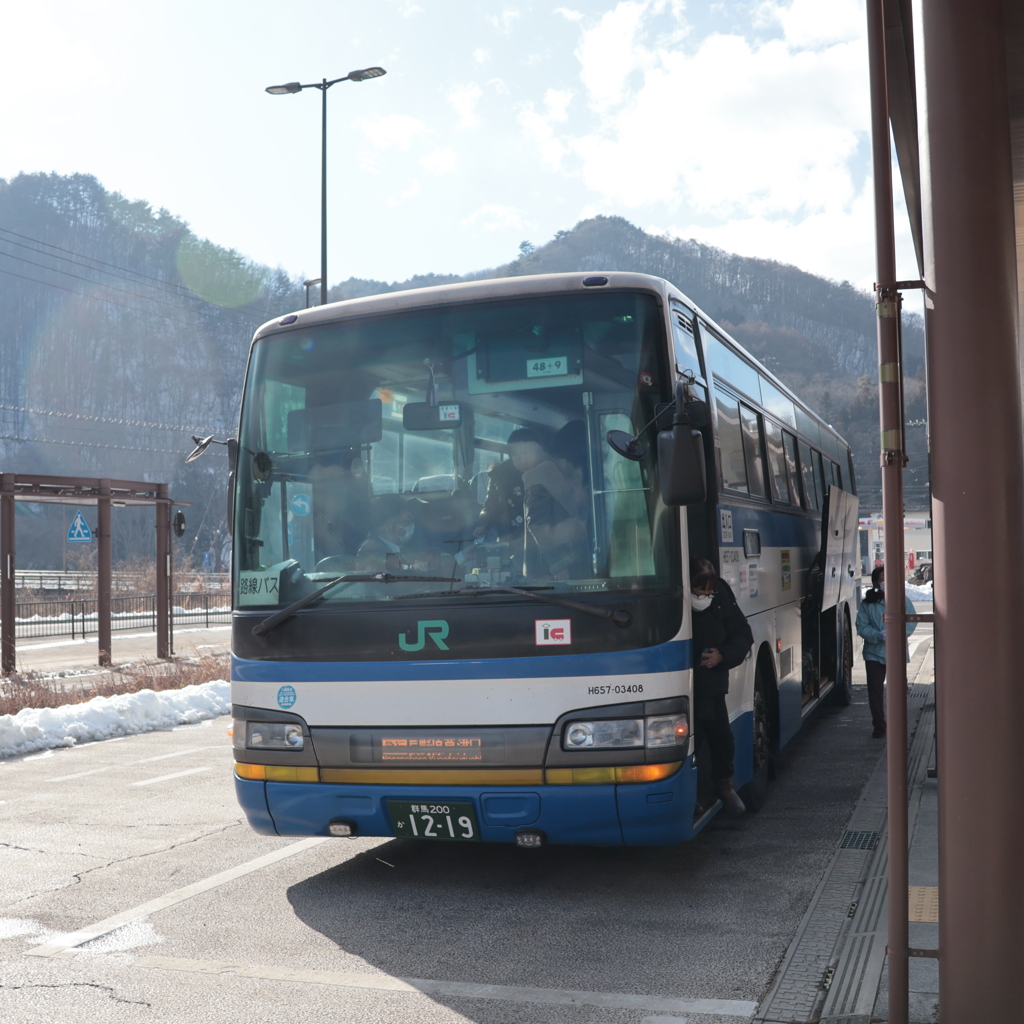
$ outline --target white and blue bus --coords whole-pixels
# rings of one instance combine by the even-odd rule
[[[441,841],[634,845],[675,843],[693,837],[721,807],[710,792],[706,746],[693,726],[688,557],[708,558],[731,586],[756,638],[750,656],[731,673],[728,704],[737,747],[736,784],[752,809],[763,803],[772,760],[822,699],[850,700],[856,601],[857,507],[851,454],[843,440],[672,284],[640,273],[543,275],[466,283],[349,300],[285,316],[258,329],[251,348],[237,442],[229,442],[234,558],[231,691],[237,796],[254,830],[284,836],[396,836]]]

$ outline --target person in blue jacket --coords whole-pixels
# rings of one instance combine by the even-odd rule
[[[865,639],[863,653],[867,678],[868,697],[873,727],[872,738],[884,738],[886,734],[884,687],[886,672],[886,635],[884,589],[884,567],[878,566],[871,573],[872,588],[864,597],[857,615],[856,628],[858,635]],[[911,615],[916,612],[909,596],[905,601],[906,613]],[[908,637],[916,627],[916,622],[907,622],[906,633]]]

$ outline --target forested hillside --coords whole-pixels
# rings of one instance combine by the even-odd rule
[[[222,448],[187,470],[182,463],[193,433],[233,433],[247,350],[254,328],[276,313],[300,304],[300,289],[282,271],[272,271],[195,236],[185,223],[168,213],[105,191],[93,177],[35,174],[0,182],[0,304],[4,326],[0,336],[0,466],[9,471],[169,481],[174,497],[195,502],[188,518],[193,529],[179,549],[195,554],[222,548],[224,461]],[[25,567],[58,567],[62,554],[60,510],[19,504],[18,565]],[[117,515],[131,529],[115,529],[116,556],[127,557],[134,546],[152,547],[151,512],[137,525],[140,514],[127,509]]]
[[[6,471],[104,476],[169,481],[174,496],[195,502],[179,552],[199,559],[209,549],[216,564],[225,545],[223,449],[213,448],[204,459],[184,467],[190,433],[232,434],[249,340],[259,323],[302,305],[305,294],[297,281],[198,237],[176,216],[106,191],[93,177],[35,174],[0,182],[0,302],[5,324],[0,336],[0,463]],[[620,218],[597,217],[580,223],[537,249],[524,242],[519,258],[504,266],[460,277],[426,274],[399,283],[352,279],[331,288],[331,300],[460,280],[562,271],[632,270],[664,276],[680,288],[817,409],[854,445],[865,505],[877,505],[877,384],[873,298],[863,292],[778,263],[733,255],[700,243],[649,235]],[[59,567],[63,554],[61,512],[19,505],[19,566]],[[923,418],[920,323],[909,317],[906,326],[908,417]],[[146,553],[152,544],[151,524],[126,510],[114,537],[118,556]],[[908,503],[922,493],[911,477]],[[924,477],[922,459],[911,465]]]

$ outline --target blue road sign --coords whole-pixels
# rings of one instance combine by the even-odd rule
[[[293,496],[290,501],[290,509],[295,516],[305,516],[310,513],[312,506],[310,495],[303,493],[298,493]]]
[[[87,543],[91,542],[93,538],[92,533],[81,511],[77,510],[68,531],[67,536],[67,541],[71,543]]]

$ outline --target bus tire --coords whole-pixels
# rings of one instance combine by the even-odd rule
[[[749,812],[756,812],[763,806],[767,797],[768,782],[771,775],[772,750],[771,733],[771,720],[765,672],[759,662],[755,671],[753,721],[752,773],[750,782],[741,788],[740,795]]]
[[[843,622],[841,646],[839,653],[839,665],[838,676],[833,691],[833,703],[839,707],[845,707],[850,705],[852,701],[852,682],[854,663],[854,652],[852,634],[848,610],[844,610],[842,617]]]

